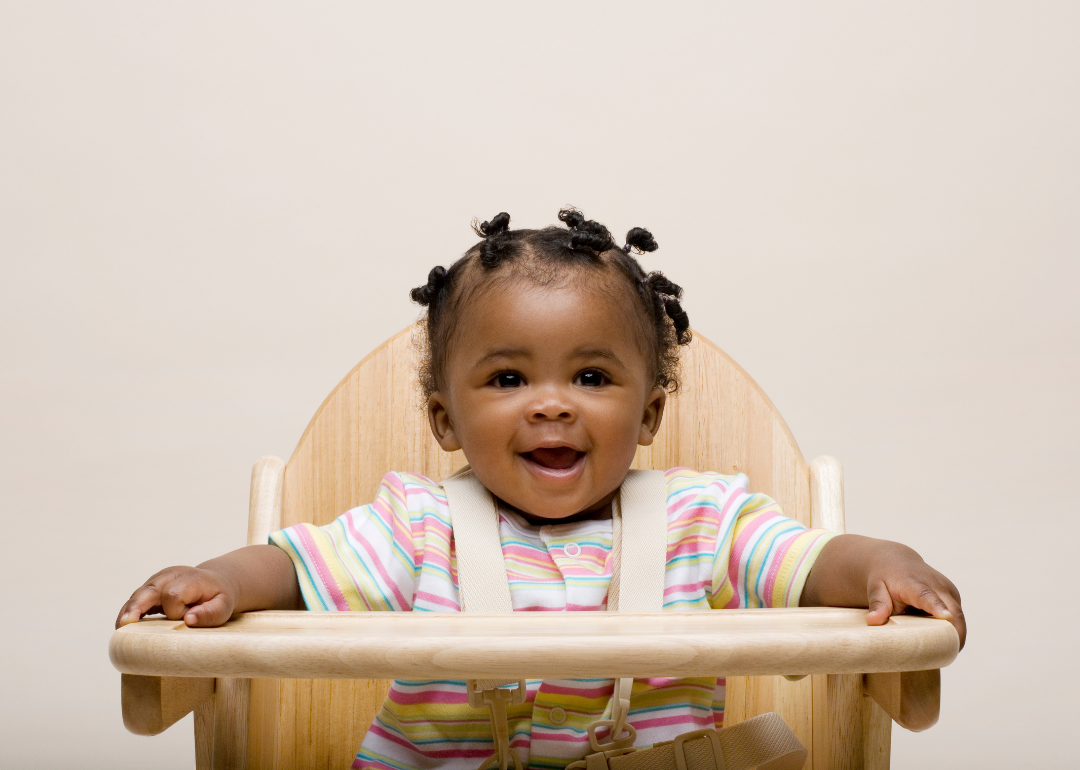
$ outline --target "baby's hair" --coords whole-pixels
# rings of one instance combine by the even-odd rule
[[[678,347],[691,341],[688,316],[681,306],[682,289],[658,271],[646,273],[633,255],[657,250],[657,242],[648,230],[636,226],[627,233],[625,245],[618,248],[608,228],[572,208],[563,208],[557,216],[568,228],[553,226],[538,230],[509,230],[510,216],[503,211],[484,223],[473,222],[473,230],[483,238],[448,269],[438,265],[429,272],[427,283],[410,291],[411,298],[428,309],[421,345],[420,384],[424,402],[442,386],[442,378],[460,304],[472,296],[477,288],[493,278],[521,277],[543,286],[565,278],[567,271],[576,269],[611,270],[623,279],[637,299],[637,315],[641,318],[657,386],[672,392],[678,391]]]

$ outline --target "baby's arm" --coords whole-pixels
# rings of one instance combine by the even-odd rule
[[[171,620],[183,619],[188,626],[205,627],[223,625],[234,613],[265,609],[305,609],[293,564],[285,552],[273,545],[255,545],[242,548],[194,567],[179,566],[167,568],[155,574],[133,593],[116,618],[116,628],[138,620],[147,613],[161,612]]]
[[[899,543],[854,535],[840,535],[824,546],[806,581],[800,602],[800,606],[829,606],[868,607],[867,624],[883,625],[891,615],[903,613],[909,607],[921,610],[934,617],[949,620],[957,630],[962,648],[966,640],[966,626],[959,593],[951,581],[925,563],[915,551]]]

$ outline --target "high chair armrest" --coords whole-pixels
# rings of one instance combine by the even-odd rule
[[[896,723],[909,730],[917,732],[931,728],[938,720],[940,705],[940,669],[896,673],[871,673],[864,676],[864,691],[873,698]]]
[[[150,736],[160,734],[211,697],[215,688],[215,679],[196,677],[168,677],[121,674],[121,701],[124,726],[134,734]]]

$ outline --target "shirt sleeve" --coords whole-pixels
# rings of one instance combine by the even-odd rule
[[[326,526],[298,524],[271,534],[268,541],[285,551],[292,560],[305,603],[309,610],[336,611],[412,610],[416,597],[416,588],[426,549],[433,537],[449,546],[449,522],[445,498],[438,486],[429,480],[407,474],[388,473],[381,482],[374,502],[348,511]]]
[[[785,516],[776,502],[765,494],[749,492],[747,476],[740,474],[733,477],[716,476],[702,493],[715,498],[715,504],[708,506],[719,515],[709,603],[712,608],[772,608],[797,607],[809,572],[824,545],[838,534],[824,529],[811,529]]]

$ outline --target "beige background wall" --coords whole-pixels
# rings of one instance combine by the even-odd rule
[[[5,530],[0,767],[191,768],[190,720],[155,740],[126,735],[120,723],[117,676],[105,656],[113,617],[128,593],[160,566],[201,561],[243,543],[249,466],[260,454],[288,455],[323,396],[366,351],[419,316],[406,291],[472,243],[468,221],[506,209],[519,227],[549,224],[562,204],[573,203],[620,232],[639,224],[654,229],[662,249],[645,261],[685,285],[691,320],[750,370],[785,414],[807,457],[830,452],[845,461],[850,528],[910,543],[961,586],[971,625],[970,646],[945,674],[942,721],[927,734],[895,733],[894,768],[1068,766],[1059,731],[1074,732],[1077,690],[1076,546],[1080,237],[1080,11],[1071,3],[742,4],[574,3],[67,4],[0,3],[0,507]]]

